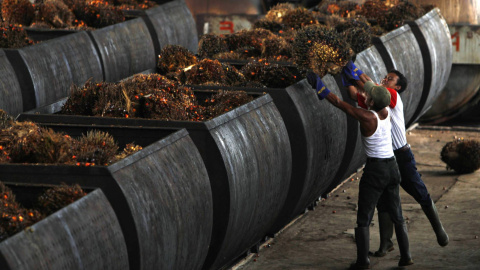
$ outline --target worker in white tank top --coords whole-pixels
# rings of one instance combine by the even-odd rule
[[[368,157],[360,183],[358,200],[357,225],[355,229],[355,236],[357,248],[357,261],[350,267],[354,269],[369,269],[370,264],[369,255],[369,228],[376,206],[381,205],[387,209],[392,220],[399,228],[405,224],[402,214],[399,191],[400,176],[393,152],[391,134],[391,125],[389,113],[386,107],[390,104],[391,95],[385,87],[377,86],[372,82],[366,83],[364,88],[367,95],[366,103],[370,110],[355,107],[343,101],[326,87],[318,75],[309,73],[307,78],[312,87],[316,89],[319,100],[325,99],[338,108],[359,121],[362,138]],[[404,262],[412,262],[409,251],[408,235],[406,230],[400,229],[397,232],[401,254],[399,265],[404,265]]]
[[[435,233],[437,239],[437,243],[442,247],[448,245],[449,238],[440,220],[435,204],[431,198],[426,186],[417,170],[415,158],[406,137],[403,103],[399,94],[406,90],[407,86],[407,80],[403,74],[397,70],[391,70],[384,78],[381,82],[381,85],[387,88],[391,95],[391,100],[389,106],[391,108],[392,132],[392,143],[397,163],[401,176],[401,187],[418,202],[428,219]],[[342,71],[342,81],[345,87],[347,87],[350,97],[357,102],[360,107],[366,108],[365,98],[360,92],[367,81],[371,81],[371,78],[356,67],[351,60]],[[380,245],[378,250],[372,254],[378,257],[385,256],[387,252],[394,250],[392,239],[393,233],[393,225],[386,210],[377,207],[380,235]]]

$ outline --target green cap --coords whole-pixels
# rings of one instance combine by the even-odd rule
[[[364,85],[364,89],[367,94],[369,94],[374,103],[377,108],[383,108],[389,105],[391,97],[390,93],[385,87],[377,85],[372,81],[367,81]]]

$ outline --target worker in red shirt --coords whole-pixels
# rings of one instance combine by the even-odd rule
[[[449,241],[448,235],[445,231],[439,218],[437,210],[433,201],[416,167],[416,162],[413,154],[407,141],[406,136],[403,108],[403,103],[399,94],[406,90],[407,85],[407,81],[404,75],[396,70],[391,70],[381,82],[381,85],[387,88],[391,95],[389,107],[391,108],[392,134],[393,149],[400,172],[402,180],[400,186],[420,204],[422,209],[429,220],[436,235],[438,244],[443,247],[447,245]],[[365,99],[363,88],[364,84],[372,79],[358,69],[351,60],[342,71],[342,81],[345,87],[347,87],[350,98],[358,102],[359,107],[366,108]],[[377,206],[379,223],[380,237],[380,247],[373,255],[379,257],[385,256],[386,253],[393,250],[393,243],[391,240],[393,233],[393,226],[387,212],[381,207]]]

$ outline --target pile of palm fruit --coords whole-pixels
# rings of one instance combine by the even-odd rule
[[[218,115],[219,110],[213,108],[213,106],[220,106],[217,102],[225,102],[233,104],[230,100],[218,97],[226,95],[218,93],[213,95],[210,100],[198,100],[191,88],[180,84],[178,80],[172,80],[160,74],[137,74],[118,83],[109,83],[105,82],[97,83],[88,80],[83,87],[72,86],[72,93],[60,110],[60,114],[95,116],[102,117],[142,118],[171,121],[205,121]],[[222,65],[217,61],[218,65],[211,65],[205,61],[200,61],[197,66],[185,74],[195,73],[194,77],[186,75],[188,83],[192,77],[205,82],[226,81],[228,76],[222,70]],[[235,91],[228,95],[231,99],[242,100],[240,106],[254,99],[243,91]],[[182,75],[186,73],[182,70]],[[216,100],[212,104],[211,100]],[[226,113],[225,109],[221,113]]]
[[[15,49],[20,48],[34,44],[35,42],[29,38],[28,38],[27,34],[25,30],[22,26],[10,24],[9,23],[1,22],[0,25],[0,30],[2,34],[0,37],[0,48],[10,48]]]
[[[442,148],[441,155],[441,160],[446,163],[448,169],[452,169],[456,172],[461,174],[472,173],[480,168],[480,142],[475,140],[464,140],[458,139],[448,143]]]
[[[118,147],[113,137],[107,133],[99,131],[92,131],[82,135],[80,138],[74,138],[60,132],[56,132],[48,128],[41,127],[31,122],[19,122],[11,120],[4,111],[0,110],[0,115],[2,115],[2,124],[0,132],[0,162],[4,163],[63,164],[81,166],[109,165],[121,159],[142,149],[141,147],[133,144],[128,144],[120,153]]]
[[[65,184],[55,187],[47,189],[35,200],[32,203],[32,208],[27,208],[21,205],[16,199],[11,189],[7,187],[4,183],[0,182],[0,242],[34,224],[55,212],[61,209],[86,195],[86,192],[78,185],[69,186]]]
[[[125,21],[125,15],[124,10],[141,9],[147,9],[156,5],[155,2],[147,0],[35,0],[33,4],[28,0],[3,0],[1,3],[1,10],[2,20],[7,23],[25,27],[55,29],[68,29],[87,30],[93,28],[99,28]]]

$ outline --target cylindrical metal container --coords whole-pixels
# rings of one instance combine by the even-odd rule
[[[152,36],[153,41],[159,44],[160,49],[170,44],[173,45],[180,45],[195,53],[198,51],[198,35],[194,19],[184,0],[175,0],[147,10],[145,11],[147,20],[146,23],[151,25],[153,27]],[[155,53],[158,55],[159,51]]]
[[[35,103],[35,98],[27,93],[23,92],[19,81],[16,75],[15,70],[3,50],[0,50],[0,74],[2,74],[0,77],[0,96],[2,97],[0,100],[0,108],[9,114],[15,116],[22,112],[26,109],[32,109]]]
[[[435,100],[444,88],[450,75],[452,64],[452,45],[450,32],[445,20],[441,15],[439,10],[435,8],[420,18],[409,24],[413,32],[422,51],[425,78],[424,83],[424,88],[421,96],[419,105],[412,117],[406,124],[409,126],[418,120],[432,105]]]
[[[90,32],[91,35],[99,51],[105,75],[105,81],[113,82],[143,71],[149,69],[156,67],[157,56],[156,56],[152,38],[146,24],[142,18],[137,18]]]
[[[0,270],[40,269],[128,269],[128,258],[126,245],[119,222],[112,207],[104,194],[100,189],[96,189],[85,196],[28,228],[20,232],[0,243]]]
[[[113,208],[118,219],[124,236],[128,253],[129,269],[200,269],[207,255],[212,231],[213,216],[211,187],[205,166],[198,150],[185,129],[146,128],[146,131],[155,142],[132,155],[109,166],[84,167],[60,165],[46,165],[0,164],[3,179],[9,183],[16,182],[31,184],[59,184],[63,182],[70,184],[78,184],[83,187],[99,188],[104,192]],[[71,136],[77,136],[90,130],[109,131],[110,125],[96,125],[93,120],[88,124],[82,124],[82,119],[78,120],[73,117],[64,116],[60,124],[40,123],[40,125],[66,132]],[[31,120],[48,119],[48,115],[32,115]],[[130,142],[134,141],[138,137],[130,137]],[[136,130],[136,134],[140,137],[142,133]],[[120,131],[129,129],[123,126]],[[80,248],[85,248],[80,242]],[[127,269],[122,267],[115,269]]]
[[[290,185],[284,188],[288,189],[288,194],[278,217],[273,225],[268,231],[269,236],[275,234],[290,222],[323,194],[329,186],[333,176],[340,166],[345,146],[346,134],[346,115],[335,113],[335,108],[326,103],[319,101],[315,92],[305,79],[285,88],[254,88],[193,86],[194,89],[215,89],[242,90],[252,93],[269,93],[285,124],[290,142],[292,157],[292,171]],[[277,203],[283,203],[277,199]]]
[[[88,79],[92,78],[96,81],[103,81],[103,73],[101,61],[93,42],[85,31],[46,41],[30,46],[15,50],[4,50],[17,73],[17,77],[22,76],[22,92],[35,100],[34,107],[30,107],[23,106],[23,111],[50,104],[70,94],[70,88],[72,84],[83,85]]]
[[[76,124],[89,125],[91,129],[102,126],[111,128],[113,133],[136,133],[135,142],[144,139],[145,134],[155,134],[161,128],[186,128],[199,151],[206,166],[211,185],[213,200],[213,224],[212,239],[204,268],[217,269],[227,264],[241,255],[262,240],[277,217],[287,195],[291,174],[292,160],[289,140],[285,125],[269,94],[261,96],[246,104],[206,122],[167,121],[140,119],[104,118],[75,116]],[[44,118],[33,111],[30,115],[23,114],[19,116],[19,120],[30,120],[52,128],[57,128],[71,116],[61,115],[53,115]],[[199,182],[198,176],[192,175],[189,182]],[[202,266],[198,262],[195,267],[174,268],[177,269],[190,269]],[[201,201],[205,200],[199,195],[194,195]],[[199,205],[206,205],[206,202],[195,202]],[[203,220],[190,219],[197,223]],[[191,240],[199,241],[194,237],[190,235]],[[192,154],[183,153],[184,158]],[[166,263],[172,259],[163,259]],[[133,174],[134,175],[139,175],[138,171]],[[163,174],[159,172],[154,175]]]
[[[466,111],[470,108],[476,105],[479,99],[473,98],[477,96],[480,90],[480,65],[463,64],[453,64],[449,78],[446,85],[429,110],[420,118],[420,122],[424,124],[438,124],[452,119]]]
[[[421,97],[424,90],[425,76],[425,65],[430,63],[424,63],[422,52],[418,42],[409,25],[403,25],[403,26],[385,34],[378,38],[373,38],[373,43],[380,54],[387,69],[388,70],[394,69],[398,70],[404,74],[408,81],[408,85],[405,91],[400,94],[404,105],[405,124],[410,123],[414,115],[420,104]]]

